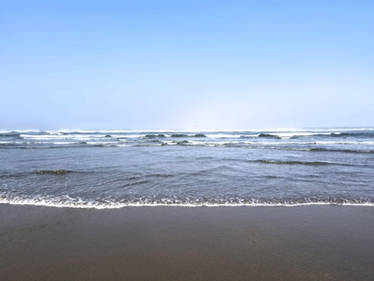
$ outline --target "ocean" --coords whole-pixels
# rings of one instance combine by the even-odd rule
[[[294,206],[320,204],[374,206],[374,128],[316,128],[312,129],[284,129],[229,131],[136,131],[114,130],[0,130],[0,204],[12,204],[83,208],[117,208],[129,206],[270,206]]]

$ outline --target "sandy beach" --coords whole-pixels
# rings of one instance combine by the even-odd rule
[[[226,207],[210,208],[148,207],[99,210],[0,205],[0,280],[175,280],[374,280],[374,208],[367,207],[321,206],[299,207]]]
[[[0,94],[0,281],[374,281],[374,1],[67,1],[1,1]]]

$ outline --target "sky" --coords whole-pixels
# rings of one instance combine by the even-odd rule
[[[174,0],[166,1],[36,1],[1,1],[0,10],[0,129],[227,129],[374,126],[374,1],[178,1]]]

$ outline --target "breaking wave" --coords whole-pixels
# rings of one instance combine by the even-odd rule
[[[277,130],[257,130],[235,131],[156,131],[96,130],[49,130],[45,131],[35,130],[0,130],[0,149],[13,148],[57,148],[83,146],[94,147],[122,147],[129,146],[182,145],[216,147],[228,147],[273,148],[270,146],[289,146],[287,148],[299,146],[319,146],[317,147],[311,147],[310,151],[320,151],[370,153],[374,152],[374,128],[347,128],[333,129]],[[352,147],[335,147],[340,145]]]

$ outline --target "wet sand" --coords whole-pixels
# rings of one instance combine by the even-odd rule
[[[374,208],[368,207],[322,206],[298,207],[236,207],[202,208],[155,207],[129,208],[109,210],[75,209],[0,205],[0,280],[9,281],[33,280],[37,281],[50,280],[192,280],[216,281],[225,280],[374,280]]]

